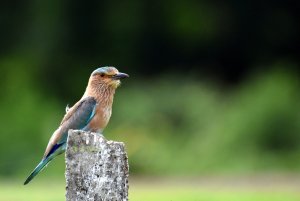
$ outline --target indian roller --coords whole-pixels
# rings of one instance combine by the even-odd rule
[[[42,159],[40,162],[28,177],[24,183],[24,186],[31,181],[52,159],[61,154],[66,150],[66,143],[69,129],[77,129],[94,132],[102,132],[108,123],[111,116],[113,100],[115,91],[120,84],[120,79],[129,77],[127,74],[119,72],[115,67],[102,67],[93,71],[89,79],[87,87],[81,99],[72,107],[66,107],[66,112],[58,128],[55,130],[50,139]]]

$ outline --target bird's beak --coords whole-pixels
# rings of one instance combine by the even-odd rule
[[[114,79],[118,80],[119,79],[127,78],[130,76],[128,74],[124,73],[119,73],[111,77]]]

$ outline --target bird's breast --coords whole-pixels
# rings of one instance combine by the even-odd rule
[[[94,132],[101,131],[105,128],[109,121],[112,112],[111,107],[102,107],[98,106],[96,109],[95,115],[89,124],[89,127],[90,131]]]

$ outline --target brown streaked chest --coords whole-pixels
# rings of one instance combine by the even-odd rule
[[[97,83],[92,83],[90,84],[89,84],[85,93],[84,96],[90,96],[94,97],[97,101],[98,105],[97,103],[95,114],[93,118],[89,124],[89,127],[90,131],[95,132],[103,131],[103,130],[107,125],[111,116],[112,110],[113,97],[115,92],[115,89],[106,85]]]
[[[95,113],[95,115],[89,124],[90,131],[94,132],[101,131],[106,127],[108,123],[111,116],[112,111],[112,107],[108,105],[105,107],[101,106],[101,104],[98,104]]]

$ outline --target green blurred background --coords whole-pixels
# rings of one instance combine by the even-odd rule
[[[0,88],[1,93],[0,104],[0,187],[0,200],[47,200],[34,196],[47,190],[47,181],[54,180],[53,186],[60,186],[60,197],[52,200],[63,200],[64,159],[60,156],[40,175],[24,190],[21,183],[40,160],[51,134],[55,130],[64,114],[66,104],[72,105],[83,95],[90,73],[97,67],[109,65],[116,66],[120,71],[130,74],[116,93],[111,121],[104,133],[108,139],[125,142],[129,156],[130,174],[139,187],[148,184],[149,177],[159,180],[167,178],[183,178],[189,185],[179,189],[193,189],[195,194],[184,191],[180,200],[226,200],[226,195],[222,194],[222,199],[210,197],[211,193],[189,188],[191,178],[195,187],[205,177],[204,181],[220,184],[219,177],[226,185],[227,178],[240,178],[244,181],[255,176],[261,184],[261,175],[268,175],[271,180],[280,176],[289,184],[290,178],[297,177],[300,166],[300,145],[299,42],[298,6],[292,1],[234,1],[219,2],[186,0],[160,1],[137,0],[127,1],[44,1],[32,0],[28,1],[2,1],[0,7],[0,67],[1,71]],[[133,187],[131,191],[132,199],[140,200],[158,191],[149,192]],[[246,196],[235,200],[257,200],[262,198]],[[171,200],[171,193],[161,196],[162,200]],[[290,200],[300,200],[300,194],[294,194]],[[175,187],[181,183],[166,179]],[[13,197],[11,192],[20,192],[20,197]],[[277,200],[265,195],[264,200]],[[184,192],[193,195],[188,199]],[[229,196],[228,201],[236,199]]]

